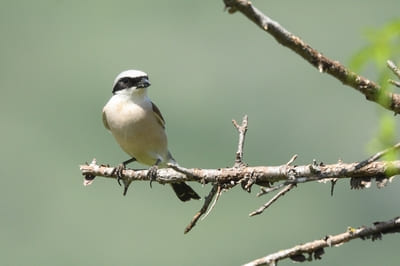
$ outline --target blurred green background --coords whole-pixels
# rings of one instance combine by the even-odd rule
[[[216,168],[233,165],[238,136],[231,123],[231,119],[241,120],[244,114],[249,114],[249,129],[245,146],[245,161],[251,165],[279,165],[287,162],[294,153],[300,154],[296,164],[310,163],[314,159],[327,163],[360,161],[368,156],[367,145],[375,135],[379,124],[378,107],[356,91],[343,85],[328,75],[321,74],[293,52],[283,47],[239,13],[231,15],[223,11],[223,1],[187,1],[181,0],[159,1],[3,1],[0,10],[0,43],[1,129],[0,244],[0,265],[237,265],[296,244],[343,232],[349,226],[369,225],[376,220],[386,220],[398,215],[398,197],[400,182],[396,179],[387,188],[351,192],[348,180],[339,181],[331,198],[329,185],[317,184],[300,185],[259,217],[249,218],[247,214],[267,201],[269,196],[257,199],[254,192],[248,195],[238,187],[222,195],[213,212],[186,236],[183,230],[203,201],[181,203],[168,186],[134,183],[125,198],[115,180],[97,178],[92,186],[84,187],[78,166],[94,157],[101,163],[117,164],[128,158],[120,149],[109,132],[104,129],[101,120],[101,110],[111,95],[111,83],[120,71],[132,68],[147,71],[151,80],[150,95],[160,108],[167,122],[170,149],[181,165],[188,167]],[[378,28],[399,15],[399,0],[375,1],[285,1],[253,1],[257,7],[329,57],[347,64],[354,53],[367,43],[362,32],[368,28]],[[312,265],[398,265],[398,236],[390,235],[377,242],[356,240],[339,248],[328,249],[322,260]],[[209,192],[210,186],[192,185],[202,197]],[[376,72],[371,68],[362,74],[372,79],[376,78]],[[287,259],[278,265],[292,265]]]

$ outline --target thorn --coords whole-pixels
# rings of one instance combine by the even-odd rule
[[[289,166],[290,165],[297,159],[298,155],[296,154],[292,156],[292,158],[285,164]]]
[[[331,182],[331,195],[333,198],[334,188],[336,184],[337,180],[338,179],[332,179]]]
[[[127,192],[129,187],[132,182],[132,181],[123,179],[124,187],[123,196],[126,196]]]

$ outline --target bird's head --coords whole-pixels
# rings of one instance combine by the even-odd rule
[[[144,72],[137,70],[127,70],[122,72],[116,77],[114,81],[112,93],[115,95],[116,94],[126,94],[130,95],[134,93],[136,91],[142,90],[150,86],[150,81],[149,83],[148,75]]]

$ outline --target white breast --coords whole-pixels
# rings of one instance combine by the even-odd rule
[[[163,128],[158,122],[153,113],[151,101],[146,97],[134,102],[130,97],[123,95],[114,95],[105,106],[103,110],[106,116],[108,126],[113,135],[123,150],[131,156],[141,163],[148,165],[153,165],[158,158],[163,162],[168,161],[168,155],[167,140],[165,132]]]

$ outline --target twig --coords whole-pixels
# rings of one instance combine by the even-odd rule
[[[259,197],[268,193],[276,190],[281,188],[286,185],[288,185],[287,183],[283,183],[278,185],[268,188],[262,187],[261,186],[261,191],[255,196]],[[287,171],[289,179],[294,179],[295,177],[295,172],[292,167]],[[297,159],[298,155],[296,154],[291,157],[291,158],[286,164],[288,167]],[[293,184],[292,182],[291,184]]]
[[[393,61],[389,60],[387,60],[387,64],[389,68],[390,69],[391,69],[394,74],[399,78],[400,78],[400,68],[397,67]]]
[[[215,194],[217,193],[219,185],[214,185],[211,190],[209,194],[205,197],[205,199],[204,203],[202,207],[194,216],[191,221],[185,229],[184,232],[184,234],[188,233],[196,224],[198,220],[207,210],[207,209],[211,202]]]
[[[390,79],[388,80],[389,82],[390,83],[395,86],[400,88],[400,82],[399,81],[395,81]]]
[[[399,149],[400,149],[400,142],[393,146],[377,153],[369,158],[361,162],[355,166],[355,169],[359,169],[369,164],[378,160],[384,156]]]
[[[292,156],[290,160],[285,164],[288,166],[290,165],[297,159],[298,155],[296,154]]]
[[[249,216],[254,216],[260,214],[279,198],[292,189],[295,185],[296,184],[290,184],[286,186],[278,193],[266,203],[258,209],[255,211],[249,214]]]
[[[238,10],[262,29],[270,34],[281,44],[292,50],[302,57],[311,64],[318,69],[319,72],[325,72],[333,76],[339,80],[344,84],[349,86],[357,90],[366,96],[366,99],[377,103],[387,109],[392,110],[395,114],[400,113],[400,95],[389,92],[382,92],[379,85],[351,71],[341,64],[326,57],[306,43],[298,37],[294,35],[284,28],[277,22],[273,20],[254,7],[250,1],[246,0],[224,0],[226,8],[231,14]]]
[[[194,171],[190,169],[188,169],[178,165],[179,164],[168,164],[168,168],[169,167],[180,173],[182,173],[184,175],[191,177],[195,176]]]
[[[260,189],[261,191],[255,195],[258,197],[260,197],[261,196],[269,193],[279,189],[288,184],[282,183],[275,186],[269,187],[261,187]]]
[[[373,239],[371,240],[381,239],[382,234],[395,233],[400,233],[400,217],[397,217],[391,220],[382,222],[375,222],[373,226],[367,227],[364,226],[356,229],[354,228],[349,228],[346,232],[332,236],[327,236],[322,239],[313,241],[305,244],[293,246],[294,247],[271,254],[262,258],[257,259],[244,265],[247,266],[270,265],[276,265],[278,261],[286,258],[290,258],[296,262],[300,262],[308,260],[312,260],[312,255],[314,255],[314,259],[320,259],[325,247],[338,246],[349,241],[357,238],[366,239]],[[307,259],[304,254],[310,255]]]
[[[245,115],[242,120],[242,124],[240,125],[234,120],[232,120],[232,122],[236,129],[238,130],[239,134],[238,148],[236,154],[234,167],[238,167],[243,166],[244,162],[243,161],[243,150],[246,132],[247,132],[248,124],[248,117],[249,116]]]
[[[204,215],[201,220],[204,220],[211,212],[214,208],[218,200],[221,195],[223,190],[222,191],[221,186],[218,186],[217,192],[214,200],[210,207],[209,207],[207,211]]]
[[[399,68],[390,60],[388,60],[387,63],[388,66],[397,77],[400,78],[400,68]],[[396,80],[389,79],[388,81],[395,86],[400,88],[400,82],[398,81],[394,81]]]

